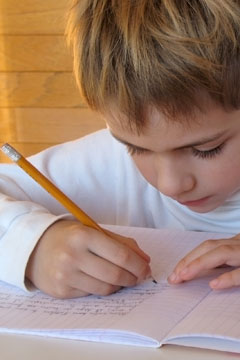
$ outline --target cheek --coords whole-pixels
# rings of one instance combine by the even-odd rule
[[[229,193],[234,192],[240,188],[240,165],[239,167],[240,159],[240,155],[233,157],[231,152],[225,152],[221,158],[211,161],[212,160],[207,161],[207,165],[203,166],[199,165],[201,182],[205,182],[206,187],[213,189],[214,191],[221,192],[226,194]]]
[[[222,185],[223,189],[225,188],[230,190],[235,191],[240,188],[240,166],[236,164],[235,166],[233,165],[229,162],[229,165],[225,167],[220,176],[219,175],[220,182]]]
[[[132,156],[134,162],[140,172],[143,176],[149,183],[155,187],[157,187],[157,173],[154,167],[154,165],[152,157],[148,155],[149,156],[138,156],[134,155],[136,156]]]

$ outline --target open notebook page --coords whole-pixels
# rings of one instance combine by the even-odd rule
[[[169,337],[174,338],[181,336],[181,340],[177,343],[184,344],[184,336],[192,339],[190,344],[200,347],[207,348],[206,343],[215,336],[216,338],[215,342],[211,341],[211,349],[219,349],[227,351],[233,351],[240,352],[240,302],[239,289],[232,289],[220,291],[212,291],[206,298],[194,311],[186,316],[181,323],[176,326],[174,330],[170,332]],[[238,343],[233,343],[232,339],[238,339]]]
[[[32,333],[33,330],[40,335],[76,338],[81,338],[87,340],[112,342],[150,346],[158,346],[157,341],[155,345],[149,338],[155,338],[160,342],[180,321],[186,317],[197,304],[210,293],[207,278],[199,279],[179,286],[169,286],[166,280],[167,276],[180,258],[191,249],[206,238],[217,238],[217,235],[179,231],[146,229],[136,228],[108,227],[113,231],[135,238],[143,249],[150,255],[154,278],[158,281],[158,285],[148,281],[134,288],[124,289],[117,293],[107,297],[91,296],[79,299],[65,300],[53,299],[38,291],[28,294],[2,283],[0,285],[0,331],[27,333]],[[138,338],[137,333],[142,334],[146,337],[144,341]],[[105,331],[109,329],[113,331]]]

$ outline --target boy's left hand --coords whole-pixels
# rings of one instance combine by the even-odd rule
[[[174,284],[178,284],[184,281],[190,280],[200,275],[202,271],[204,271],[224,265],[239,267],[239,268],[227,272],[212,280],[209,284],[212,289],[222,289],[229,288],[240,285],[240,234],[228,239],[212,240],[208,240],[204,242],[189,253],[178,263],[173,272],[168,279],[169,283]]]

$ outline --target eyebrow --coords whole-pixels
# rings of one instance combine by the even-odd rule
[[[110,132],[113,137],[114,138],[119,142],[125,145],[136,149],[143,150],[148,150],[144,148],[136,145],[134,144],[132,144],[120,138],[115,135],[110,131]]]
[[[225,131],[218,133],[210,137],[203,138],[193,143],[186,144],[182,146],[176,148],[173,150],[178,150],[187,148],[194,147],[206,144],[215,140],[216,140],[225,134]],[[132,144],[120,138],[114,134],[110,131],[111,135],[118,141],[123,144],[130,147],[141,150],[150,151],[147,149],[134,144]]]

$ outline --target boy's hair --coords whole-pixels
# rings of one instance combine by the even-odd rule
[[[67,32],[69,43],[73,46],[74,58],[74,69],[78,85],[85,100],[90,107],[103,113],[113,107],[128,117],[135,128],[140,129],[145,125],[147,107],[152,105],[160,109],[167,117],[179,119],[193,113],[196,107],[201,109],[201,99],[204,94],[213,101],[227,110],[240,108],[240,0],[226,0],[73,0],[68,19]]]

